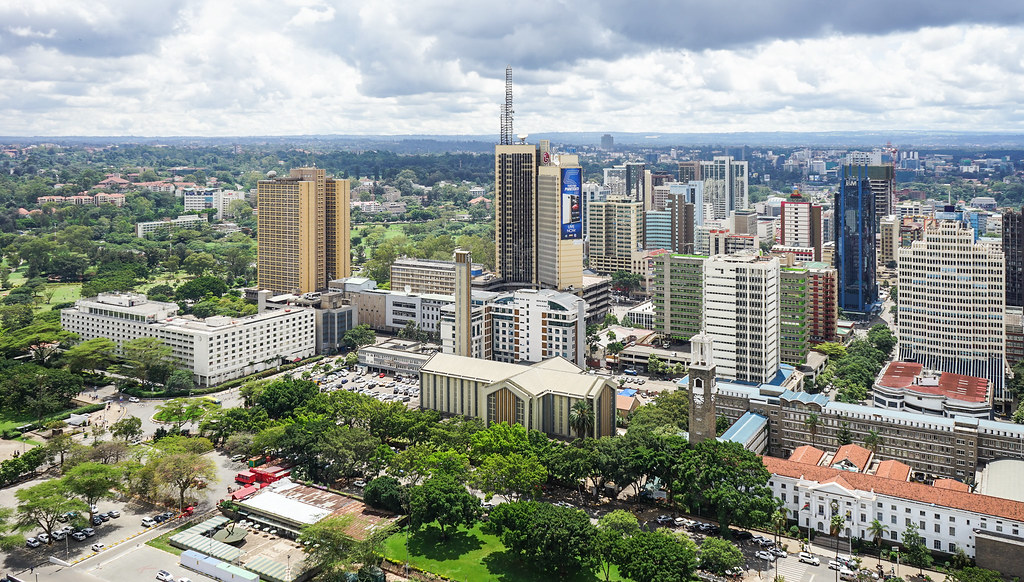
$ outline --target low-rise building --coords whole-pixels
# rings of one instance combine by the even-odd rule
[[[405,375],[416,375],[429,358],[440,350],[440,346],[416,341],[397,339],[390,339],[378,344],[358,349],[359,364],[372,372],[384,372]]]
[[[411,293],[423,293],[447,295],[455,295],[455,261],[425,259],[402,257],[392,263],[390,271],[391,288],[397,291],[405,291]],[[475,277],[483,274],[483,265],[473,264],[471,270],[471,276]]]
[[[992,395],[988,379],[945,372],[925,371],[922,364],[913,362],[896,362],[888,363],[874,385],[872,400],[875,406],[939,416],[953,417],[992,418]]]
[[[174,219],[167,219],[159,221],[143,222],[136,223],[136,236],[141,238],[148,234],[163,230],[168,231],[180,228],[199,228],[204,224],[208,223],[205,215],[192,214],[188,215],[181,215]]]

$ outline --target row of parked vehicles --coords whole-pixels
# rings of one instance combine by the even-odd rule
[[[175,512],[167,511],[150,517],[144,517],[141,524],[145,527],[150,527],[164,522],[171,519],[175,516]],[[192,508],[190,506],[185,513],[187,514],[191,513]]]
[[[68,512],[58,517],[58,521],[67,524],[57,529],[52,530],[50,534],[42,532],[35,536],[26,538],[26,547],[33,548],[56,541],[60,541],[69,538],[79,542],[94,536],[96,532],[94,528],[89,526],[81,527],[82,523],[87,523],[78,512]],[[94,505],[93,509],[94,513],[91,522],[91,526],[98,526],[112,519],[120,518],[121,513],[116,510],[98,513]],[[93,550],[98,551],[103,548],[103,544],[94,544]],[[78,527],[69,523],[78,520]],[[99,546],[98,550],[95,546]]]

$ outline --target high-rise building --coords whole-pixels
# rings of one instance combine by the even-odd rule
[[[837,270],[829,264],[822,262],[806,262],[802,265],[808,272],[807,287],[808,340],[812,345],[836,341],[837,337],[838,305],[837,300],[837,291],[838,287]]]
[[[781,213],[780,246],[787,247],[809,248],[814,249],[813,260],[820,261],[823,242],[822,217],[822,207],[803,200],[798,194],[781,203]]]
[[[454,261],[400,257],[391,264],[390,288],[399,291],[420,294],[436,294],[451,295],[455,293],[456,283],[456,265]],[[471,266],[471,275],[481,274],[483,270],[483,265],[475,264]]]
[[[495,258],[497,274],[502,278],[507,288],[528,288],[534,285],[537,279],[536,253],[537,205],[537,170],[540,154],[537,145],[523,144],[495,145],[495,191],[494,195],[496,252]]]
[[[683,183],[694,181],[699,181],[703,180],[701,170],[701,162],[696,160],[692,161],[684,161],[678,163],[678,182]]]
[[[578,289],[582,287],[583,257],[583,181],[582,170],[576,155],[562,154],[555,156],[548,154],[546,141],[541,142],[542,161],[538,169],[538,193],[536,259],[537,287],[557,290]]]
[[[652,280],[651,292],[654,309],[654,330],[667,336],[678,340],[687,341],[701,330],[703,302],[703,270],[704,256],[676,254],[662,254],[654,258],[654,276]]]
[[[780,329],[780,271],[778,258],[764,260],[754,254],[746,255],[719,255],[708,258],[704,264],[704,291],[703,328],[714,341],[714,359],[719,376],[731,380],[758,384],[770,382],[778,373],[780,361],[779,345]]]
[[[1024,208],[1020,211],[1007,210],[1002,216],[1002,245],[1006,260],[1006,306],[1024,307]]]
[[[902,220],[893,214],[882,218],[880,222],[880,244],[878,256],[879,263],[883,266],[897,262],[897,254],[901,244],[901,230]]]
[[[666,202],[666,208],[660,211],[650,210],[645,213],[645,249],[664,249],[676,253],[692,254],[694,250],[694,235],[695,209],[694,204],[686,202],[684,194],[670,194]]]
[[[604,134],[601,139],[601,147],[605,150],[609,150],[613,149],[614,145],[614,137],[610,134]]]
[[[730,156],[715,156],[712,161],[701,161],[701,178],[704,183],[704,198],[712,203],[714,219],[727,219],[733,211],[748,208],[748,162],[735,160]]]
[[[591,203],[605,201],[610,192],[609,187],[593,183],[585,183],[583,186],[583,230],[584,240],[586,240],[589,230],[589,214],[588,209]]]
[[[893,214],[893,209],[895,204],[894,187],[894,168],[890,165],[883,165],[881,166],[869,166],[869,184],[875,199],[875,217],[877,222],[883,217]]]
[[[839,188],[835,195],[836,231],[836,253],[835,262],[839,276],[839,307],[845,312],[866,314],[872,310],[877,300],[876,271],[876,236],[875,200],[870,177],[878,173],[874,170],[884,171],[885,167],[873,166],[857,166],[843,165],[840,170]]]
[[[1005,388],[1005,261],[1003,255],[986,245],[975,243],[973,230],[957,222],[943,221],[926,229],[924,240],[900,249],[898,264],[899,296],[898,309],[899,353],[901,359],[921,363],[928,369],[986,378],[992,383],[996,404],[1007,405],[1010,397]]]
[[[613,273],[620,270],[632,271],[634,263],[644,243],[644,215],[642,202],[634,201],[628,197],[610,196],[607,201],[591,204],[589,211],[589,251],[588,256],[590,269],[600,273]]]
[[[329,280],[350,276],[350,237],[349,180],[327,178],[325,170],[317,168],[293,168],[287,178],[268,174],[268,179],[259,181],[257,187],[258,223],[258,287],[280,293],[303,293],[319,291],[328,288]]]
[[[627,162],[625,165],[625,186],[626,190],[625,194],[631,201],[638,202],[645,202],[645,193],[650,184],[648,179],[649,174],[643,162]]]
[[[782,362],[794,365],[802,364],[806,359],[809,343],[809,315],[807,302],[808,273],[806,269],[798,267],[783,267],[780,272],[780,358]]]

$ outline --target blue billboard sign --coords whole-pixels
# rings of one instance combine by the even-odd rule
[[[562,168],[561,173],[561,240],[582,239],[582,168]]]

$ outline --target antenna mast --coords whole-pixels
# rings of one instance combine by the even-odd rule
[[[505,96],[505,101],[502,108],[501,119],[501,145],[511,145],[513,142],[513,112],[512,89],[512,69],[510,65],[506,67],[505,75],[506,79]]]

